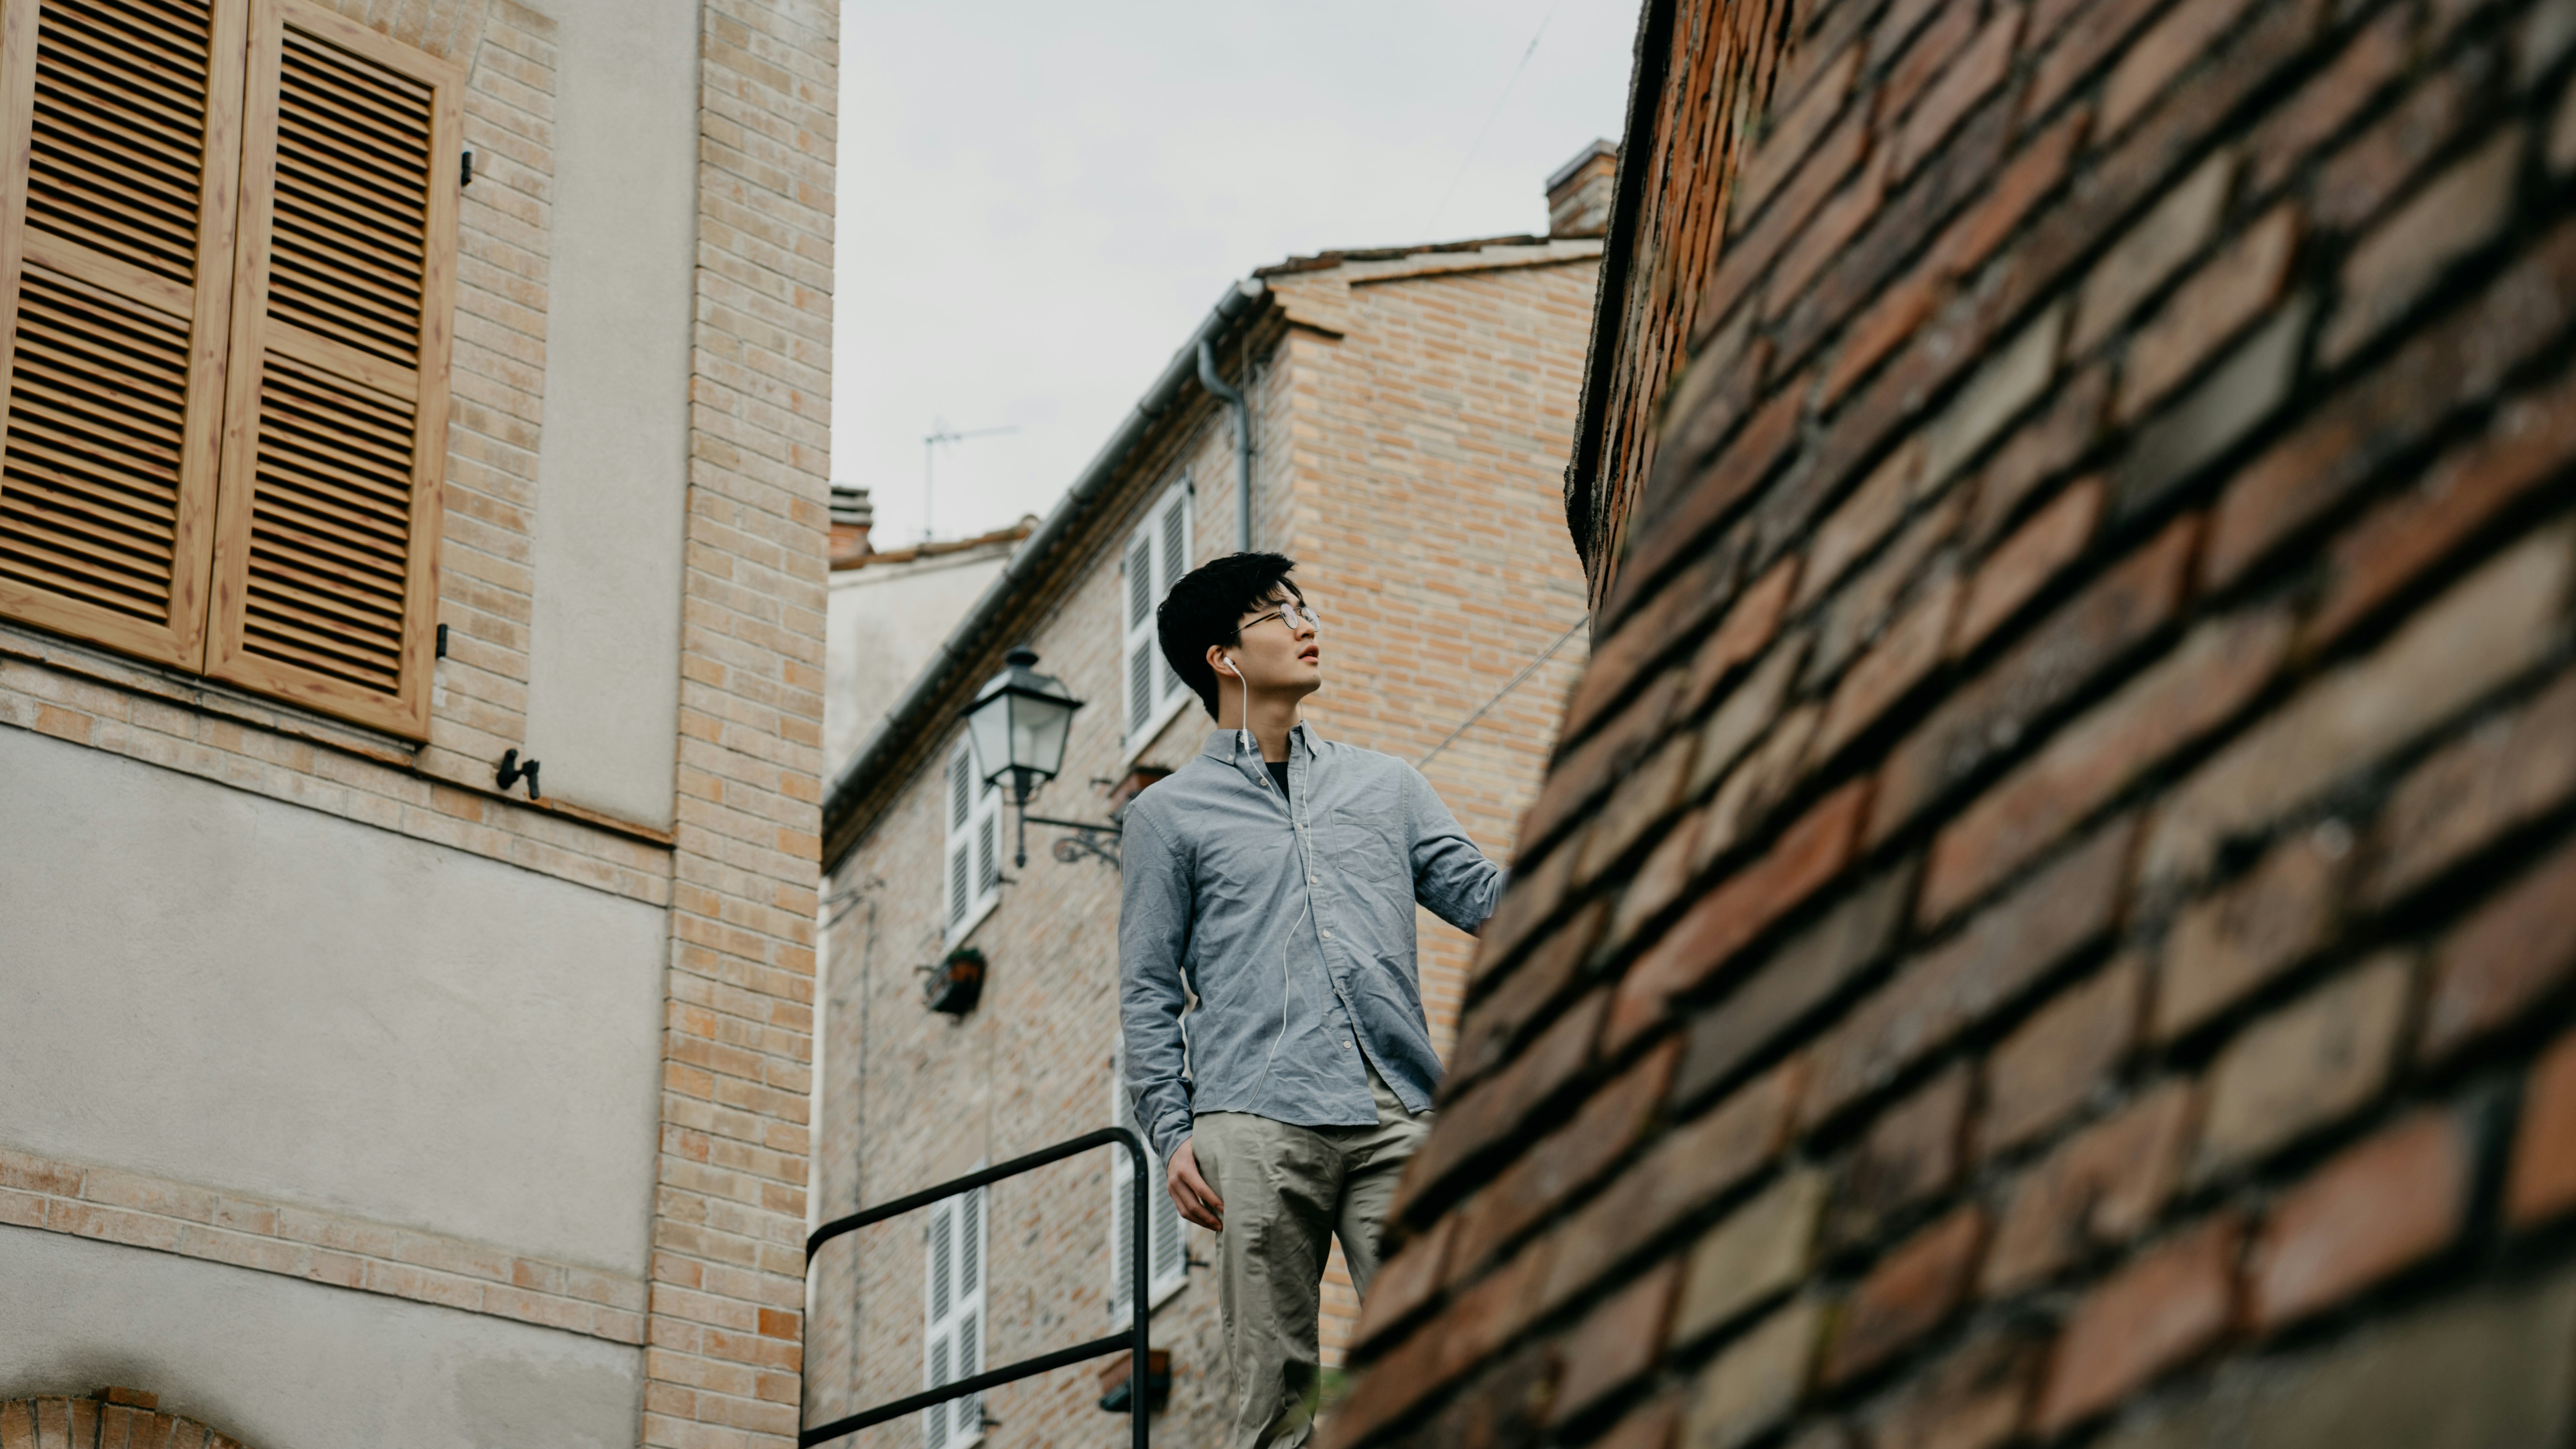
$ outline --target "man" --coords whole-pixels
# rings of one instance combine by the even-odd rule
[[[1234,1398],[1228,1444],[1244,1449],[1305,1443],[1317,1404],[1319,1291],[1331,1237],[1338,1234],[1356,1287],[1365,1296],[1378,1264],[1378,1236],[1403,1167],[1425,1134],[1441,1068],[1430,1043],[1416,976],[1416,901],[1462,929],[1477,930],[1499,897],[1503,873],[1468,840],[1418,771],[1402,760],[1319,738],[1300,718],[1301,702],[1321,686],[1320,621],[1289,577],[1294,562],[1276,554],[1239,553],[1199,568],[1175,584],[1158,612],[1159,647],[1172,668],[1200,697],[1216,725],[1199,756],[1137,798],[1124,817],[1121,1000],[1128,1084],[1181,1216],[1219,1232],[1216,1272]]]

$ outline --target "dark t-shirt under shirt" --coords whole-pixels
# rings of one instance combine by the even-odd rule
[[[1271,776],[1277,783],[1283,798],[1289,798],[1289,763],[1285,760],[1276,762],[1265,761],[1265,765]]]

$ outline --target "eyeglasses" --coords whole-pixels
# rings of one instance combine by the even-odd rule
[[[1275,618],[1287,623],[1293,632],[1301,622],[1308,631],[1319,631],[1321,624],[1320,614],[1309,605],[1301,601],[1284,605],[1249,621],[1239,627],[1239,632]]]

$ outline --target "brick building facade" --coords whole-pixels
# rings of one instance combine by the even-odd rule
[[[1742,7],[1648,4],[1568,504],[1597,602],[1596,646],[1476,965],[1440,1120],[1403,1189],[1403,1245],[1370,1304],[1335,1445],[1616,1445],[1624,1449],[2541,1445],[2576,1434],[2576,650],[2576,513],[2571,513],[2576,21],[2564,4],[2438,0],[1788,0]]]
[[[1152,652],[1149,607],[1178,573],[1236,547],[1236,436],[1229,409],[1201,387],[1193,338],[1083,480],[1029,541],[836,785],[827,804],[826,998],[819,1074],[818,1217],[852,1210],[1118,1121],[1114,863],[1050,853],[1060,831],[1032,825],[1027,866],[1012,865],[1014,818],[996,797],[959,809],[952,771],[962,706],[1020,642],[1080,700],[1062,773],[1030,803],[1036,814],[1107,821],[1118,781],[1185,762],[1204,743],[1210,722]],[[1495,854],[1534,792],[1556,706],[1580,661],[1583,575],[1555,520],[1600,244],[1592,232],[1295,258],[1231,290],[1199,334],[1252,413],[1252,544],[1298,557],[1300,582],[1324,612],[1328,686],[1307,714],[1328,737],[1419,759],[1468,832]],[[987,1368],[1108,1333],[1113,1325],[1111,1155],[1099,1152],[993,1188],[985,1203],[980,1362]],[[953,1350],[953,1329],[925,1338],[925,1227],[915,1218],[837,1241],[814,1266],[808,1406],[813,1423],[919,1390],[930,1350]],[[1226,1392],[1213,1284],[1198,1268],[1212,1244],[1173,1216],[1152,1323],[1176,1376],[1158,1442],[1213,1442]],[[1122,1443],[1128,1421],[1094,1406],[1103,1389],[1088,1366],[1023,1382],[986,1397],[994,1444]],[[1451,1039],[1470,939],[1422,915],[1423,990],[1438,1042]],[[991,963],[980,1006],[961,1020],[925,1010],[922,973],[954,946],[973,946]],[[1357,1309],[1337,1262],[1328,1290],[1327,1343],[1336,1356]],[[857,1444],[921,1442],[917,1418],[857,1436]],[[987,820],[998,833],[990,867],[977,855]]]
[[[0,1057],[0,1440],[125,1419],[248,1443],[789,1445],[797,1429],[821,724],[837,15],[831,6],[751,0],[216,0],[215,5],[12,0],[0,114],[38,112],[33,203],[23,128],[1,213],[18,352],[0,509],[0,1010],[16,1043]],[[224,188],[188,223],[199,141],[211,178],[242,144],[243,36],[250,48],[248,173],[279,197],[274,257],[245,242],[242,296],[270,300],[267,406],[283,408],[280,355],[336,362],[379,411],[418,403],[422,442],[388,484],[420,591],[388,603],[401,690],[324,689],[135,648],[136,631],[71,626],[57,596],[82,586],[58,541],[109,516],[81,510],[41,427],[107,417],[86,461],[148,496],[150,392],[41,374],[36,312],[73,278],[96,307],[119,285],[151,306],[188,288],[119,263],[163,224],[200,227],[200,293],[236,267]],[[321,289],[356,309],[397,293],[378,335],[327,344],[286,326],[300,204],[372,164],[390,222],[335,257]],[[345,479],[392,444],[351,423],[280,443],[261,430],[254,535],[287,492],[295,447]],[[315,599],[305,623],[371,608],[360,562],[281,583],[252,563],[249,588]],[[71,226],[59,197],[154,184],[168,170],[178,211]],[[314,483],[323,521],[260,536],[263,549],[311,545],[369,500]],[[154,132],[96,167],[79,136]],[[145,357],[141,324],[86,334]],[[287,100],[260,100],[282,47]],[[295,315],[306,334],[336,326],[320,304]],[[64,1397],[129,1384],[111,1408]],[[407,105],[454,120],[405,132]],[[505,750],[543,775],[501,781]]]

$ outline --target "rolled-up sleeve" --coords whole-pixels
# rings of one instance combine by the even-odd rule
[[[1182,1016],[1187,1000],[1182,967],[1188,937],[1191,896],[1189,861],[1153,824],[1147,811],[1131,809],[1121,839],[1120,1000],[1126,1086],[1150,1144],[1165,1161],[1191,1135],[1193,1123]]]
[[[1507,872],[1483,855],[1419,771],[1405,765],[1403,772],[1411,837],[1410,851],[1417,902],[1446,922],[1474,934],[1494,911],[1502,893]]]

